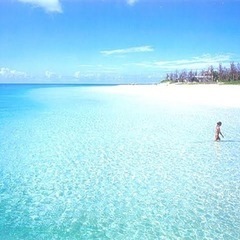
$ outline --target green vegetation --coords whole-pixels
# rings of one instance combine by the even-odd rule
[[[240,85],[240,80],[236,80],[234,81],[229,81],[221,82],[224,84],[236,85]]]
[[[221,66],[223,64],[219,64],[218,68],[213,69],[215,68],[212,66],[208,67],[208,69],[204,69],[199,71],[191,71],[193,70],[187,71],[188,70],[178,71],[176,70],[175,72],[167,73],[164,81],[161,82],[167,82],[174,83],[178,82],[187,83],[192,83],[196,82],[201,83],[215,83],[220,82],[226,84],[240,84],[240,63],[235,64],[234,62],[231,62],[229,68]]]

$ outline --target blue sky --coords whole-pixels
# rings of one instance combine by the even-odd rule
[[[0,82],[42,82],[101,83],[123,83],[127,82],[134,83],[142,82],[147,83],[157,82],[163,78],[167,72],[184,69],[193,70],[206,68],[212,65],[217,67],[220,62],[227,67],[230,62],[240,62],[240,0],[234,0],[222,1],[208,0],[1,0],[0,5]]]

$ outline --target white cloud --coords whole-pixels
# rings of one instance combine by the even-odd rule
[[[28,75],[24,72],[19,71],[10,69],[5,67],[1,67],[3,68],[0,68],[0,77],[5,78],[26,78],[27,76]]]
[[[134,47],[122,49],[110,50],[101,51],[100,53],[104,55],[117,55],[133,53],[146,52],[151,52],[155,50],[150,46],[141,46],[139,47]]]
[[[81,72],[82,74],[88,72],[93,72],[97,73],[95,72],[102,73],[115,73],[119,70],[120,66],[118,64],[117,66],[113,65],[106,65],[100,64],[92,65],[86,64],[82,64],[78,66],[81,70]],[[79,71],[75,73],[75,74],[79,72]]]
[[[140,63],[136,63],[136,65],[141,67],[148,68],[152,68],[169,71],[185,69],[194,69],[192,70],[204,69],[210,66],[217,67],[218,67],[219,63],[226,64],[227,64],[232,61],[233,61],[232,56],[231,54],[225,54],[215,55],[213,56],[209,54],[207,54],[197,57],[193,57],[189,59],[183,59],[168,61],[145,62]]]
[[[78,79],[82,76],[81,75],[80,71],[78,71],[74,73],[74,77]]]
[[[186,59],[171,61],[161,61],[154,63],[157,65],[155,66],[171,69],[175,68],[176,69],[202,69],[211,66],[215,66],[215,67],[219,65],[219,63],[225,63],[231,61],[231,56],[229,55],[218,55],[212,56],[208,54],[207,55],[203,55],[199,57],[194,57],[190,59]]]
[[[139,1],[137,0],[127,0],[127,4],[132,5],[133,5],[137,2]]]
[[[17,0],[20,2],[24,3],[28,3],[38,7],[42,7],[44,9],[48,12],[57,12],[61,13],[62,11],[61,5],[59,0]]]
[[[50,71],[45,71],[45,77],[49,79],[52,78],[61,78],[61,75],[55,73]]]

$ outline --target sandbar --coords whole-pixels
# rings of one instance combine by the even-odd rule
[[[145,101],[150,101],[156,103],[165,103],[177,105],[203,105],[208,106],[223,107],[240,108],[240,85],[209,84],[157,84],[155,85],[121,85],[101,88],[100,92],[101,91],[111,94],[118,94],[136,97]]]

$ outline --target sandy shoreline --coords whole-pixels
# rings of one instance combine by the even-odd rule
[[[208,84],[202,85],[198,84],[194,85],[177,85],[159,84],[157,85],[122,85],[110,87],[104,87],[101,91],[114,94],[120,94],[137,97],[147,101],[162,102],[166,102],[170,104],[176,104],[203,105],[221,107],[229,107],[240,108],[240,85],[228,85]]]

